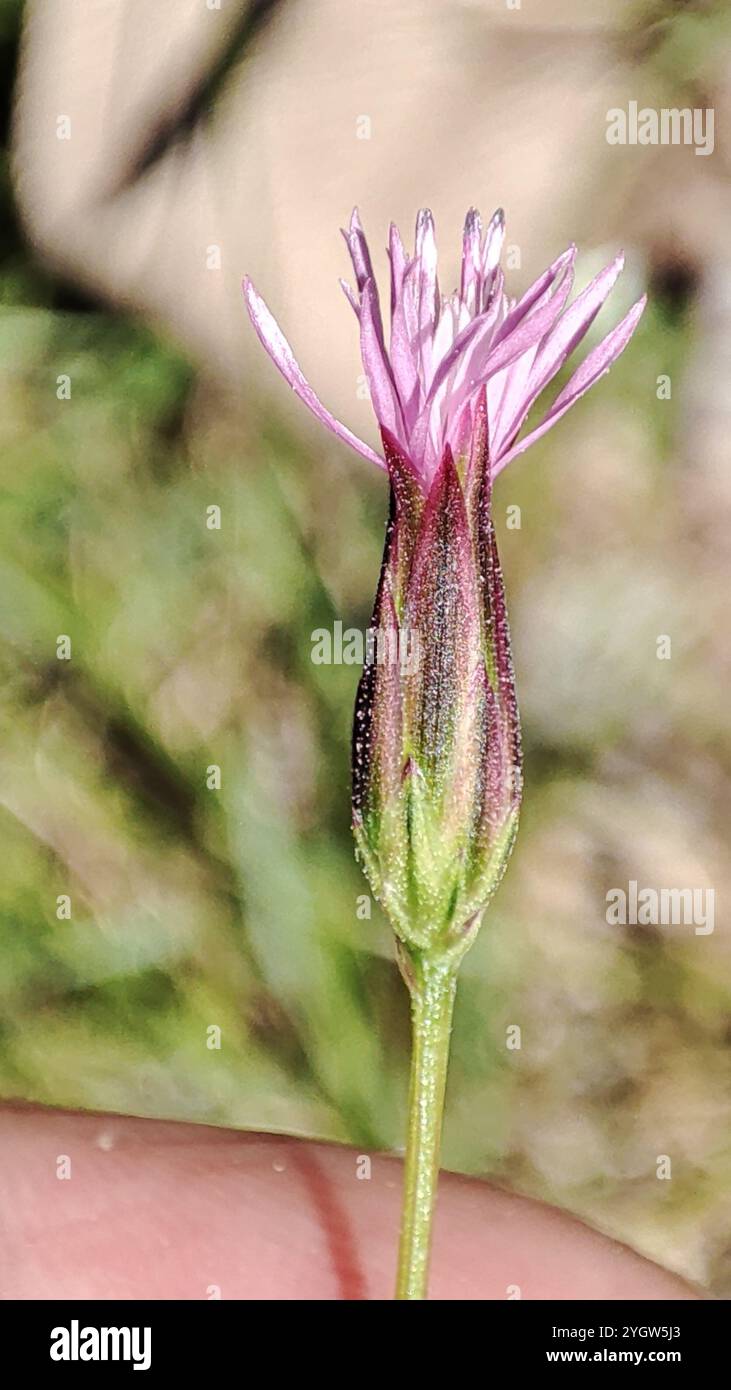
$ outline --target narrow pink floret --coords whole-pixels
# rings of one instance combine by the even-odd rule
[[[357,289],[340,282],[359,321],[363,364],[378,425],[394,437],[427,489],[448,446],[458,457],[467,444],[473,401],[487,388],[491,464],[494,475],[548,431],[608,369],[628,344],[644,308],[644,299],[588,354],[537,427],[520,439],[520,433],[530,409],[585,336],[620,274],[624,257],[615,257],[570,304],[576,248],[570,245],[515,303],[507,300],[499,262],[504,238],[504,215],[499,209],[484,231],[478,211],[470,208],[464,225],[459,293],[442,298],[437,277],[437,251],[432,214],[424,208],[417,217],[414,253],[410,256],[394,223],[389,232],[391,330],[387,345],[372,260],[357,208],[343,233],[353,265]],[[291,387],[325,426],[364,457],[384,468],[384,459],[329,412],[306,381],[289,344],[249,279],[243,281],[246,304],[260,340]]]
[[[263,300],[258,294],[250,280],[246,278],[242,284],[247,306],[252,322],[262,344],[291,387],[320,421],[337,436],[363,456],[385,469],[385,461],[369,446],[333,416],[321,402],[301,371],[290,346]]]

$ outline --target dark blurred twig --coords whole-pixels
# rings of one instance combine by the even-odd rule
[[[125,169],[111,192],[112,196],[127,189],[163,158],[175,144],[188,137],[212,110],[221,91],[234,68],[276,9],[282,4],[282,0],[248,0],[235,23],[227,43],[209,68],[201,73],[182,103],[173,111],[159,115],[142,142],[132,154]]]

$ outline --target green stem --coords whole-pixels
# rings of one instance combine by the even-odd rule
[[[453,960],[431,961],[422,956],[418,961],[412,961],[414,977],[411,987],[412,1005],[412,1052],[402,1214],[396,1293],[396,1300],[426,1299],[432,1222],[439,1168],[441,1134],[453,1009],[456,987],[456,967]]]

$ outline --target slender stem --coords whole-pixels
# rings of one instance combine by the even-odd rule
[[[430,961],[423,956],[414,966],[414,978],[412,986],[412,1052],[402,1214],[396,1293],[396,1300],[418,1300],[426,1298],[433,1213],[439,1169],[441,1131],[453,1009],[456,987],[456,967],[453,961]]]

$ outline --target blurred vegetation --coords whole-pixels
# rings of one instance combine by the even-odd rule
[[[38,266],[14,223],[7,180],[0,285],[0,564],[2,663],[0,818],[4,872],[0,892],[0,1086],[5,1097],[346,1140],[370,1148],[398,1148],[402,1138],[408,1043],[407,1001],[379,912],[360,920],[366,885],[355,865],[349,831],[349,733],[357,667],[313,665],[310,634],[319,627],[367,625],[380,558],[385,500],[382,481],[326,440],[315,455],[252,404],[230,399],[176,347],[138,320],[105,310]],[[677,401],[658,401],[653,384],[662,371],[681,381],[694,330],[694,286],[657,277],[654,301],[633,348],[587,402],[498,484],[497,509],[524,715],[527,781],[523,825],[514,861],[460,984],[444,1162],[561,1203],[686,1275],[729,1291],[729,951],[721,929],[608,927],[605,892],[628,883],[715,886],[718,918],[726,903],[730,741],[719,641],[728,653],[720,563],[685,526]],[[4,5],[1,53],[6,75],[13,67],[17,32]],[[656,661],[656,636],[673,633],[673,662]],[[672,1157],[673,1182],[656,1179],[659,1154]],[[522,507],[521,530],[505,528],[505,508]],[[522,1027],[522,1050],[506,1049],[506,1028]],[[58,895],[70,895],[71,919],[57,918]],[[71,660],[56,658],[60,634],[71,638]],[[209,507],[221,507],[221,530],[207,528]],[[221,768],[221,790],[208,788],[210,766]],[[211,1025],[221,1028],[221,1049],[208,1047]]]

